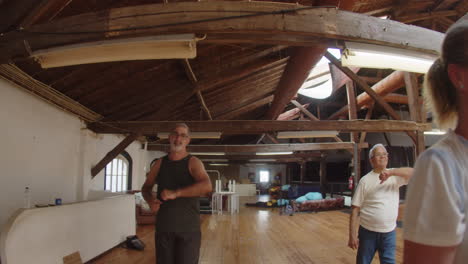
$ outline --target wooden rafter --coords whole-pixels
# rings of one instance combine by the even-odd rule
[[[326,51],[325,56],[327,59],[341,70],[362,88],[364,89],[367,94],[369,94],[370,97],[376,101],[376,103],[383,107],[388,114],[394,119],[397,120],[401,120],[401,118],[387,102],[381,97],[365,82],[361,79],[353,72],[348,68],[341,65],[341,62],[328,52],[327,53]]]
[[[181,3],[155,4],[113,9],[55,20],[42,24],[32,26],[30,30],[10,32],[4,35],[2,44],[0,48],[0,63],[4,63],[13,58],[28,57],[29,53],[24,48],[24,41],[28,42],[35,50],[93,41],[105,40],[115,36],[119,38],[130,38],[136,36],[145,36],[163,34],[198,33],[207,33],[206,43],[217,34],[231,34],[240,33],[257,36],[267,36],[279,43],[284,39],[291,39],[289,45],[294,45],[294,36],[301,36],[315,39],[312,45],[316,45],[317,38],[325,38],[343,40],[350,40],[374,44],[398,47],[434,54],[438,53],[444,34],[417,27],[413,27],[397,22],[329,8],[322,8],[299,6],[292,4],[262,2],[258,3],[242,2],[184,2]],[[197,21],[207,19],[216,20],[209,23],[201,23]],[[53,38],[43,36],[51,33],[56,34]],[[262,12],[257,15],[251,15],[254,11]],[[126,30],[129,28],[142,28],[139,30]],[[166,25],[162,26],[147,27],[148,25]],[[231,43],[236,43],[236,39],[230,39]],[[236,15],[235,19],[231,18],[234,12]],[[73,34],[59,34],[64,33],[77,32]],[[408,39],[408,35],[414,36]],[[184,12],[184,16],[179,15]],[[91,34],[87,32],[96,32]]]
[[[123,139],[116,147],[106,154],[104,158],[99,161],[91,170],[91,174],[93,178],[110,162],[118,155],[124,151],[129,145],[139,137],[139,135],[137,134],[132,133]]]
[[[35,9],[30,13],[28,15],[19,25],[23,28],[28,28],[35,24],[47,22],[51,20],[57,16],[72,0],[41,0],[39,5],[37,5]]]
[[[196,156],[199,157],[202,161],[205,160],[217,160],[221,159],[236,160],[243,160],[266,159],[270,159],[293,158],[300,158],[304,159],[313,158],[320,158],[322,153],[318,152],[298,152],[288,155],[257,155],[253,154],[249,155],[244,154],[242,155],[230,155],[228,154],[220,156],[210,155],[200,155]]]
[[[182,61],[184,68],[185,71],[188,78],[194,87],[195,92],[196,90],[196,95],[199,102],[202,108],[210,120],[213,120],[212,116],[207,106],[199,88],[197,88],[198,82],[197,78],[187,58]]]
[[[317,121],[319,121],[319,119],[309,111],[302,105],[298,102],[295,100],[291,100],[291,104],[292,103],[303,112],[306,116],[310,118],[310,120]]]
[[[423,20],[428,20],[441,17],[447,17],[454,16],[458,15],[458,11],[454,10],[449,10],[447,11],[439,11],[423,13],[416,14],[407,16],[403,16],[399,17],[398,18],[399,21],[405,23],[410,23]]]
[[[404,76],[402,71],[396,71],[391,74],[376,84],[371,87],[378,95],[384,96],[389,93],[399,89],[404,86]],[[357,107],[360,108],[363,106],[374,102],[372,97],[366,93],[361,93],[357,98]],[[347,115],[348,111],[348,105],[346,105],[340,109],[333,114],[328,118],[329,120],[336,119],[341,116]]]
[[[325,131],[328,130],[335,130],[343,132],[360,132],[362,131],[375,132],[422,131],[431,130],[430,124],[418,123],[411,121],[379,120],[373,120],[365,121],[361,120],[319,121],[312,121],[308,120],[300,121],[284,121],[262,120],[215,120],[211,121],[184,121],[193,132],[206,132],[215,131],[239,134],[257,134],[278,131],[290,131],[313,130]],[[181,121],[129,121],[125,122],[98,122],[89,124],[88,128],[98,133],[122,133],[122,130],[140,132],[144,135],[155,135],[159,132],[170,132],[174,125]]]
[[[311,151],[330,150],[349,149],[353,149],[355,143],[347,142],[343,142],[339,143],[316,143],[294,144],[266,144],[244,145],[190,145],[186,147],[189,152],[218,152],[233,153],[246,152],[244,153],[253,152],[269,152],[292,151]],[[167,152],[169,149],[169,145],[153,144],[148,144],[148,150],[158,151],[162,151]],[[359,148],[368,148],[368,143],[359,144]],[[222,155],[217,157],[221,159]],[[265,160],[267,157],[265,155]]]
[[[319,45],[315,47],[306,47],[296,48],[286,67],[276,90],[272,104],[265,115],[265,119],[275,120],[282,113],[285,107],[296,94],[306,79],[314,65],[320,60],[327,48]]]

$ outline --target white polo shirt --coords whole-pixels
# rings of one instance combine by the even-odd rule
[[[454,264],[468,263],[468,241],[467,222],[468,200],[468,141],[450,130],[447,135],[432,147],[421,154],[416,163],[414,175],[410,181],[406,199],[406,204],[404,218],[404,239],[421,244],[445,247],[459,245],[457,251]]]
[[[371,231],[384,233],[392,231],[396,228],[396,221],[398,216],[399,196],[399,187],[408,183],[405,178],[396,176],[390,177],[383,183],[380,183],[379,174],[372,171],[362,177],[358,185],[351,204],[354,206],[360,207],[360,225]]]

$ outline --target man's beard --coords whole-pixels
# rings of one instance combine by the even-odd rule
[[[171,152],[179,152],[183,150],[183,146],[181,145],[175,145],[173,142],[172,144],[171,142],[170,147]]]

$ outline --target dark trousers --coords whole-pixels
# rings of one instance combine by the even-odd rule
[[[379,253],[380,264],[395,264],[396,234],[396,230],[386,233],[374,232],[366,229],[361,226],[359,228],[359,244],[357,258],[356,263],[361,264],[370,264],[377,250]]]
[[[157,264],[198,264],[199,260],[199,256],[201,241],[201,232],[155,232],[156,261]]]

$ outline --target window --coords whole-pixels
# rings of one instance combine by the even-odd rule
[[[132,161],[128,153],[125,152],[115,158],[109,163],[107,165],[105,169],[105,179],[104,188],[106,191],[117,192],[125,191],[131,189],[131,165]]]
[[[263,183],[265,182],[269,182],[269,176],[270,178],[269,171],[265,170],[261,170],[260,173],[260,182]]]

